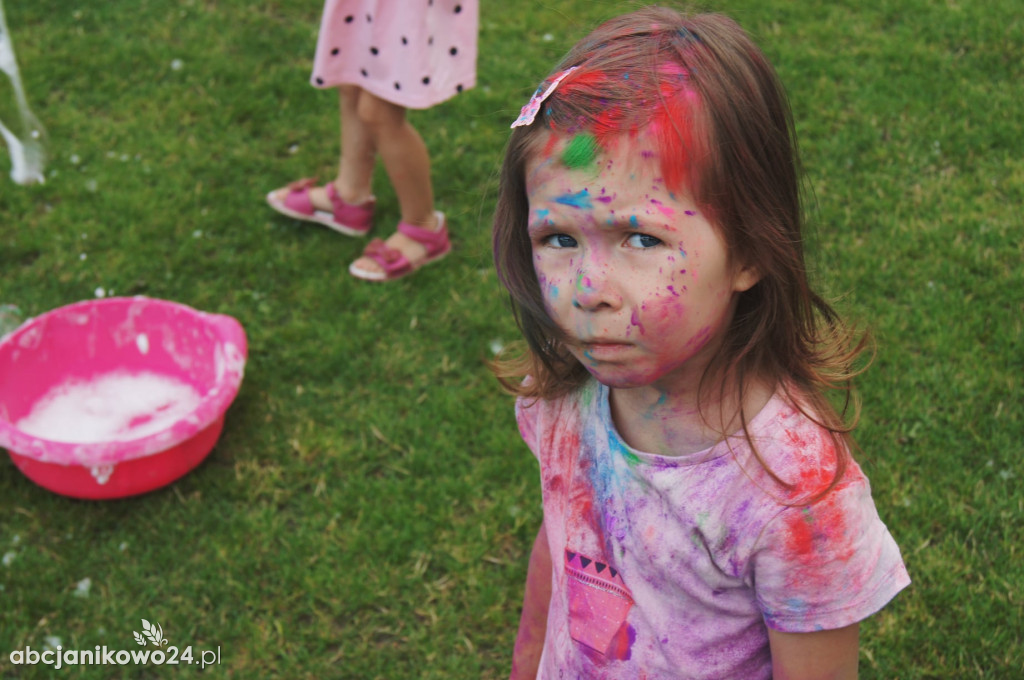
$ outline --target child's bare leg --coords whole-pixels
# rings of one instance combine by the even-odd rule
[[[376,97],[364,91],[359,98],[359,115],[371,134],[399,201],[402,221],[428,228],[435,226],[433,195],[430,173],[430,161],[426,145],[419,134],[407,120],[405,108]]]
[[[361,204],[372,195],[372,178],[376,157],[376,149],[371,132],[358,115],[358,106],[363,90],[357,86],[346,85],[339,88],[339,98],[341,129],[341,152],[338,177],[334,180],[336,189],[343,200],[352,204]]]
[[[332,180],[340,197],[346,202],[355,205],[363,204],[372,194],[372,178],[376,157],[374,142],[370,131],[358,116],[358,103],[363,89],[352,85],[339,86],[340,131],[341,147],[338,175]],[[323,186],[309,188],[309,199],[317,210],[332,211],[332,204]],[[279,199],[283,201],[289,190],[285,188],[278,192]]]
[[[400,206],[402,222],[434,230],[439,227],[435,216],[428,149],[419,134],[406,119],[404,108],[381,99],[363,91],[359,95],[358,115],[369,131],[396,193]],[[397,232],[386,240],[389,246],[400,251],[414,262],[426,256],[426,249],[423,245]],[[355,262],[358,268],[381,272],[381,267],[372,259],[364,257]]]
[[[358,102],[362,89],[357,86],[344,85],[339,87],[340,130],[341,148],[338,175],[332,180],[339,195],[345,202],[356,205],[363,204],[372,194],[372,178],[376,154],[372,135],[357,114]],[[315,209],[330,212],[334,209],[324,186],[309,188],[309,198]],[[275,192],[278,200],[283,201],[290,190],[286,187]]]

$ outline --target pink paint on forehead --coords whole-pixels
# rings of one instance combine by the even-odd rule
[[[650,203],[654,205],[657,210],[667,217],[674,217],[675,213],[675,210],[665,205],[660,201],[656,199],[651,199]]]

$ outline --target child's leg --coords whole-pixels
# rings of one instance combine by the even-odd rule
[[[358,116],[365,127],[370,133],[399,200],[402,221],[428,228],[434,226],[432,185],[430,175],[430,164],[427,147],[418,133],[407,120],[405,107],[396,105],[363,91],[360,95],[358,105]]]
[[[341,148],[338,175],[333,181],[336,190],[343,201],[355,205],[363,204],[372,194],[372,178],[376,157],[375,145],[371,132],[358,115],[358,104],[363,90],[357,86],[345,85],[339,87],[340,132]],[[309,188],[309,198],[315,209],[328,212],[332,211],[332,204],[323,185]],[[279,200],[283,201],[289,190],[285,188],[276,192]]]
[[[372,184],[377,154],[372,133],[358,116],[358,102],[362,88],[352,85],[342,85],[338,90],[338,106],[341,116],[341,158],[338,164],[338,176],[332,180],[341,200],[352,205],[363,205],[373,194]],[[315,209],[330,213],[333,207],[325,186],[309,186],[309,201]],[[277,200],[282,204],[292,188],[286,186],[273,193]]]
[[[441,228],[435,216],[428,150],[423,140],[406,118],[405,109],[363,91],[359,95],[358,114],[364,126],[368,129],[394,188],[399,202],[402,222],[432,230]],[[427,250],[422,244],[396,231],[386,242],[388,246],[400,251],[413,263],[426,257]],[[355,264],[356,268],[372,271],[383,271],[373,259],[362,257]]]
[[[358,116],[358,106],[363,90],[357,86],[346,85],[339,87],[339,100],[341,131],[341,151],[338,176],[334,181],[336,189],[343,200],[352,204],[361,204],[372,195],[372,176],[375,164],[376,152],[375,144],[370,131]]]

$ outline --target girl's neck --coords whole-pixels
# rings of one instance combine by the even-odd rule
[[[741,396],[738,389],[725,392],[724,398],[716,388],[707,389],[699,396],[697,388],[675,391],[663,391],[653,387],[627,389],[613,388],[609,389],[610,411],[618,433],[628,445],[639,451],[667,456],[683,456],[707,449],[742,429],[744,416],[747,423],[766,405],[774,392],[766,381],[748,381]]]

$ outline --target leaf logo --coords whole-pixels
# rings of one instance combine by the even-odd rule
[[[133,631],[136,642],[144,646],[147,638],[156,647],[168,644],[168,640],[164,637],[162,627],[158,624],[152,624],[145,619],[141,619],[143,626],[143,631],[142,635]]]

